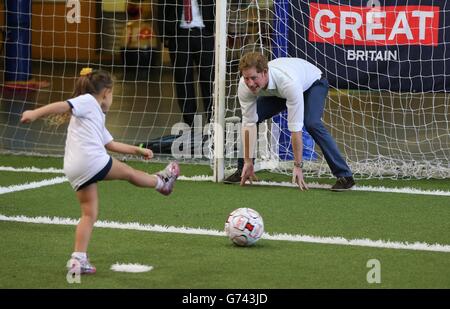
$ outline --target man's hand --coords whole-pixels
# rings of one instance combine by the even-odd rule
[[[294,167],[293,172],[292,182],[298,184],[299,188],[299,189],[303,191],[303,189],[308,190],[308,188],[305,181],[304,182],[302,168],[298,167]]]
[[[251,163],[245,163],[243,168],[241,176],[241,180],[240,185],[243,186],[244,186],[247,180],[249,180],[251,185],[252,183],[252,181],[255,180],[257,181],[257,178],[254,172],[254,165]]]

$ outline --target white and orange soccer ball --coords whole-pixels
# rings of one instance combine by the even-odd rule
[[[239,246],[250,246],[257,242],[260,239],[264,232],[264,225],[262,216],[256,211],[250,208],[239,208],[230,213],[225,223],[225,233],[230,239],[233,243]]]

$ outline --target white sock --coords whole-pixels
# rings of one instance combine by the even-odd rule
[[[85,260],[87,259],[87,255],[86,252],[73,252],[72,254],[72,258],[76,258],[80,260]]]
[[[158,190],[162,188],[164,184],[163,180],[160,177],[156,176],[155,177],[157,178],[157,182],[155,188],[155,190]]]

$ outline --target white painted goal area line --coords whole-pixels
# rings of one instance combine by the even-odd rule
[[[400,188],[379,187],[359,185],[357,185],[350,190],[355,191],[391,193],[418,194],[421,195],[446,196],[450,196],[450,191],[436,190],[426,190],[408,187]],[[64,182],[65,177],[57,177],[57,178],[24,184],[22,185],[15,185],[7,187],[0,187],[0,195],[6,193],[30,189],[37,188],[41,186],[46,186],[59,183]],[[54,168],[45,168],[27,167],[19,168],[3,166],[0,166],[0,171],[19,172],[50,173],[63,174],[63,170]],[[297,185],[289,182],[280,182],[258,181],[252,183],[255,185],[268,186],[292,187],[296,189]],[[189,177],[181,176],[178,179],[182,181],[195,181],[199,182],[204,181],[212,181],[212,176],[202,175]],[[308,183],[308,187],[314,189],[330,189],[332,185],[325,184],[321,184],[314,182]]]
[[[8,193],[21,191],[25,190],[38,188],[57,184],[62,183],[67,181],[67,178],[64,176],[60,177],[49,179],[44,180],[40,181],[32,182],[16,185],[12,185],[7,187],[0,187],[0,195]]]
[[[385,249],[416,250],[417,251],[450,252],[450,245],[434,244],[430,244],[422,242],[416,242],[412,243],[364,239],[348,239],[341,237],[325,237],[304,235],[282,234],[275,233],[273,234],[265,233],[261,239],[280,241],[302,242],[309,243],[369,247]],[[201,228],[180,227],[146,224],[142,224],[138,222],[131,222],[125,223],[110,221],[102,221],[98,220],[94,225],[99,228],[104,228],[128,230],[152,232],[171,233],[194,235],[219,236],[226,237],[225,232],[216,230],[212,230]],[[41,224],[64,225],[68,225],[72,226],[78,224],[78,219],[54,217],[29,217],[21,215],[19,216],[7,216],[0,214],[0,221]]]

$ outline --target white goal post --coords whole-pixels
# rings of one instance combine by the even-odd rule
[[[224,137],[225,131],[225,91],[227,47],[226,48],[227,40],[227,1],[218,1],[216,4],[216,20],[215,43],[215,70],[214,105],[214,126],[213,173],[213,180],[216,182],[221,182],[224,178],[224,149],[225,141]]]

